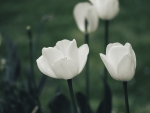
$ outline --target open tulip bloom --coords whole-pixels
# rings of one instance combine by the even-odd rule
[[[109,44],[106,49],[106,55],[102,54],[100,54],[100,56],[106,67],[108,71],[112,78],[114,78],[116,80],[124,81],[128,81],[132,79],[135,73],[136,65],[136,57],[134,52],[130,44],[128,43],[127,43],[124,45],[123,45],[119,43],[112,43],[114,44]]]
[[[86,63],[88,54],[89,52],[89,48],[87,44],[82,45],[78,49],[75,38],[73,41],[65,40],[59,41],[57,42],[55,47],[51,47],[45,48],[42,49],[42,54],[37,60],[37,64],[40,71],[44,74],[53,78],[64,79],[66,79],[68,82],[69,89],[75,113],[77,113],[77,108],[75,102],[73,91],[72,82],[72,78],[79,74],[83,69]]]
[[[86,63],[88,54],[89,53],[89,49],[87,44],[85,44],[78,48],[76,42],[75,38],[73,41],[65,40],[59,41],[57,42],[55,47],[51,47],[45,48],[42,49],[42,54],[37,60],[37,64],[40,71],[44,74],[49,76],[53,78],[64,79],[70,79],[74,77],[80,73],[83,69]]]
[[[87,30],[88,33],[94,32],[97,28],[98,26],[98,21],[99,21],[97,13],[94,6],[92,5],[88,2],[83,2],[79,3],[74,7],[73,14],[77,25],[79,29],[83,32],[84,32],[86,31],[85,28],[85,21],[86,19],[88,23]]]
[[[117,0],[90,0],[90,1],[94,6],[100,18],[106,20],[111,20],[112,19],[118,14],[119,10],[119,1]]]
[[[134,52],[130,44],[128,43],[127,43],[124,45],[123,45],[119,43],[115,43],[111,44],[108,44],[107,48],[106,49],[106,55],[102,54],[100,54],[100,56],[106,67],[109,73],[112,77],[113,78],[116,80],[123,81],[124,94],[125,98],[126,109],[126,113],[130,113],[128,100],[127,85],[127,81],[131,80],[133,77],[135,73],[136,65],[136,57]]]

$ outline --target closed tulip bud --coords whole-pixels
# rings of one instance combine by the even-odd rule
[[[135,73],[136,65],[136,57],[134,51],[129,43],[127,43],[124,45],[123,45],[119,43],[112,43],[114,44],[109,44],[106,49],[106,55],[102,54],[100,54],[100,56],[107,69],[109,73],[112,77],[113,78],[116,80],[123,81],[128,81],[132,79]]]
[[[65,40],[59,41],[57,42],[55,47],[51,47],[45,48],[42,49],[42,55],[36,60],[37,62],[38,67],[40,71],[44,74],[53,78],[64,79],[70,79],[74,77],[80,73],[83,69],[85,65],[87,60],[87,56],[89,52],[89,48],[87,44],[81,45],[78,49],[75,38],[73,41]]]
[[[85,32],[85,20],[87,20],[88,24],[87,28],[87,32],[89,33],[93,32],[97,29],[98,25],[98,21],[99,21],[97,13],[95,9],[90,3],[86,2],[80,2],[82,3],[78,3],[75,7],[73,11],[73,14],[77,25],[79,29],[83,32]]]
[[[91,2],[95,7],[98,14],[101,19],[107,20],[111,20],[112,19],[118,14],[119,10],[119,1],[117,0],[90,0]]]

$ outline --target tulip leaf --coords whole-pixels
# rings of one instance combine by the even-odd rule
[[[70,102],[67,97],[63,94],[61,93],[57,93],[59,94],[56,94],[54,98],[50,101],[48,105],[51,111],[51,113],[71,113],[71,106]]]
[[[40,45],[40,40],[41,42],[40,38],[44,30],[45,25],[48,20],[52,18],[52,16],[50,15],[46,15],[48,14],[45,15],[42,17],[40,22],[38,28],[36,35],[35,41],[34,44],[33,52],[36,53],[38,49],[39,43]]]
[[[6,81],[11,84],[11,83],[15,82],[15,81],[20,75],[21,66],[20,65],[20,61],[17,54],[17,49],[15,48],[17,48],[15,43],[12,42],[9,36],[7,36],[6,39],[6,43],[7,57],[6,62],[7,60],[6,67],[6,74],[5,78],[6,76]]]
[[[31,112],[36,105],[35,101],[27,91],[23,89],[18,87],[18,86],[13,85],[9,86],[11,85],[8,86],[4,85],[6,86],[2,86],[4,87],[5,91],[1,94],[2,98],[0,101],[0,106],[4,109],[0,109],[1,112],[0,113],[2,112],[3,113],[10,113],[8,112],[15,113],[19,113],[17,112],[24,113],[31,113]],[[7,82],[6,84],[8,85]]]
[[[78,106],[79,104],[80,112],[83,113],[92,113],[92,111],[87,99],[85,95],[80,92],[79,91],[76,95]]]
[[[104,101],[103,99],[99,105],[97,112],[98,113],[105,113],[103,112],[104,110],[103,111],[104,105]]]
[[[110,88],[107,82],[105,80],[104,85],[104,95],[103,99],[100,103],[98,108],[97,113],[111,113],[112,109],[112,97]]]

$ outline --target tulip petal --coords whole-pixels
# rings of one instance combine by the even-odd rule
[[[88,23],[88,32],[91,33],[89,32],[93,32],[98,28],[99,20],[99,19],[94,7],[92,7],[88,10],[87,14],[87,18],[86,16]]]
[[[47,63],[48,63],[44,57],[42,56],[41,56],[36,60],[37,64],[37,65],[40,71],[44,74],[53,78],[58,78],[55,74],[51,69]]]
[[[78,62],[78,58],[77,54],[78,56],[77,50],[78,50],[75,38],[73,41],[72,40],[69,46],[67,51],[66,56],[68,59],[71,59],[77,62]]]
[[[98,14],[101,19],[107,20],[111,20],[112,19],[118,14],[119,10],[119,4],[118,0],[90,0],[96,8]]]
[[[100,54],[100,56],[103,62],[109,73],[112,77],[113,78],[116,80],[118,80],[118,76],[117,73],[113,67],[109,62],[107,58],[104,54]]]
[[[62,52],[63,52],[64,55],[66,55],[66,52],[71,41],[65,39],[61,41],[59,41],[57,42],[55,48],[56,48]]]
[[[115,43],[111,43],[107,45],[106,52],[106,57],[108,55],[108,51],[109,51],[111,47],[116,46],[123,46],[123,45],[117,42]]]
[[[52,69],[57,76],[58,78],[63,79],[70,79],[77,75],[78,75],[78,69],[79,71],[77,63],[75,61],[71,60],[62,59],[58,61],[52,66]]]
[[[78,61],[79,69],[79,73],[82,71],[86,63],[89,51],[89,48],[87,44],[83,44],[85,45],[80,46],[78,50]]]
[[[63,58],[64,58],[64,56],[62,52],[55,48],[50,47],[48,48],[43,48],[42,50],[42,54],[45,59],[52,65],[53,64],[57,61]]]
[[[85,19],[88,10],[91,6],[91,4],[87,2],[81,2],[83,3],[78,3],[75,7],[73,11],[73,14],[77,25],[79,29],[83,32],[85,32],[85,21],[86,17]]]
[[[93,5],[94,3],[94,1],[96,0],[89,0]]]
[[[127,47],[126,49],[124,46],[114,46],[112,47],[111,47],[109,51],[107,56],[109,63],[113,66],[116,71],[117,69],[117,67],[122,58],[128,53]]]
[[[134,61],[135,69],[136,67],[136,59],[135,52],[134,52],[130,43],[126,43],[125,46],[126,47],[128,47],[126,48],[130,51],[129,52],[131,55]]]
[[[75,7],[73,13],[76,23],[79,29],[83,32],[85,32],[85,19],[87,19],[88,23],[88,31],[89,33],[95,31],[97,29],[98,25],[98,16],[94,7],[88,2],[80,2],[82,3],[78,3]]]
[[[124,56],[120,62],[118,66],[117,73],[118,71],[119,80],[124,81],[128,81],[132,79],[135,73],[135,69],[133,60],[130,54],[128,54]]]

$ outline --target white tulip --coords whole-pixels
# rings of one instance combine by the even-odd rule
[[[91,2],[95,7],[98,14],[101,19],[107,20],[111,20],[112,19],[118,14],[119,10],[119,1],[117,0],[90,0]]]
[[[55,47],[51,47],[45,48],[42,49],[42,55],[36,60],[37,62],[38,67],[40,71],[44,74],[53,78],[64,79],[70,79],[74,77],[80,73],[83,69],[86,63],[88,54],[89,52],[89,48],[87,44],[85,44],[81,46],[78,48],[76,42],[76,40],[71,41],[64,39],[66,40],[59,41],[57,42]]]
[[[99,21],[98,15],[94,7],[88,2],[82,2],[80,3],[79,3],[74,7],[73,14],[77,25],[79,29],[83,32],[85,32],[85,19],[87,19],[88,23],[87,32],[89,33],[93,32],[97,29],[98,25],[98,21]]]
[[[106,49],[106,55],[102,54],[100,54],[100,56],[107,69],[109,73],[112,77],[113,78],[116,80],[124,81],[128,81],[132,79],[135,73],[136,65],[136,57],[134,52],[130,44],[128,43],[127,43],[124,45],[123,45],[119,43],[112,43],[114,44],[109,44]]]

